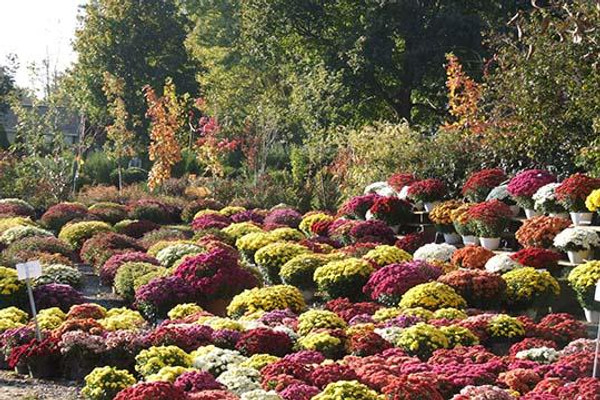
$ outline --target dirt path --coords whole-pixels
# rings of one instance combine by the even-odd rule
[[[0,370],[0,400],[52,400],[56,399],[67,400],[78,400],[82,398],[79,395],[79,388],[74,382],[60,381],[46,381],[37,379],[33,379],[7,371]]]

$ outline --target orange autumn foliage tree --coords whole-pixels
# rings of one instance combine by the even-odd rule
[[[473,133],[482,133],[485,127],[485,122],[479,111],[479,105],[482,95],[482,86],[467,75],[458,59],[454,54],[451,53],[446,55],[447,63],[446,69],[447,81],[449,111],[454,120],[453,122],[447,122],[441,127],[445,130],[467,130]]]
[[[154,190],[170,177],[173,166],[182,159],[181,152],[181,147],[177,139],[178,133],[185,124],[181,117],[182,113],[181,106],[177,98],[174,84],[170,78],[167,78],[164,89],[163,97],[159,97],[151,86],[147,85],[143,88],[148,107],[146,115],[151,121],[150,134],[149,159],[154,162],[148,178],[148,185],[151,190]]]

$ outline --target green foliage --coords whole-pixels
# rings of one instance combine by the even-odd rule
[[[128,301],[132,301],[134,297],[134,286],[135,280],[147,274],[163,270],[165,269],[148,263],[138,262],[129,262],[120,266],[115,276],[114,285],[116,292]]]
[[[486,96],[490,113],[490,120],[497,129],[488,140],[495,154],[512,169],[538,165],[553,167],[567,176],[576,169],[576,162],[585,168],[598,173],[598,146],[599,142],[598,119],[600,108],[600,97],[597,92],[600,82],[597,56],[600,51],[600,32],[590,28],[600,25],[600,10],[594,2],[576,0],[571,2],[551,2],[549,7],[539,8],[514,20],[509,32],[492,40],[497,47],[497,67],[487,83]]]
[[[82,26],[77,30],[73,48],[80,54],[68,80],[68,84],[72,93],[81,109],[90,119],[91,123],[103,124],[108,122],[107,107],[108,101],[102,89],[104,81],[103,76],[105,72],[124,79],[121,97],[125,105],[125,112],[132,117],[130,121],[136,127],[135,132],[144,140],[146,126],[144,118],[146,107],[141,91],[144,84],[160,88],[167,77],[172,77],[177,86],[185,92],[195,93],[196,87],[193,71],[183,44],[185,37],[184,20],[178,12],[175,1],[98,0],[86,4],[81,18]]]
[[[89,182],[95,184],[112,184],[111,173],[116,167],[116,162],[110,159],[105,152],[99,151],[95,151],[88,155],[83,165],[82,172],[82,176]]]

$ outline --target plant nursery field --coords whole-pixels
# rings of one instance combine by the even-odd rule
[[[0,351],[0,368],[30,377],[18,382],[13,373],[5,373],[7,392],[27,389],[27,382],[68,382],[77,397],[89,399],[283,399],[287,400],[398,399],[513,399],[540,400],[600,398],[600,384],[592,376],[595,349],[594,330],[600,304],[594,301],[595,286],[600,277],[600,261],[595,261],[595,251],[600,245],[595,212],[600,203],[600,181],[578,173],[560,182],[545,170],[525,170],[512,177],[497,169],[477,171],[462,186],[461,198],[449,199],[445,185],[437,179],[420,180],[410,174],[396,174],[349,199],[334,213],[315,210],[303,214],[285,205],[265,209],[223,204],[208,198],[177,198],[147,195],[122,202],[99,199],[85,203],[60,203],[39,211],[21,199],[0,199]],[[36,259],[42,264],[42,275],[31,281],[42,340],[37,340],[24,282],[18,279],[15,265]]]

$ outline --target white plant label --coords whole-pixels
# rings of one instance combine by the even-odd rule
[[[16,266],[19,280],[32,279],[37,278],[42,275],[42,269],[41,265],[39,261],[29,261],[29,262],[17,264]]]

